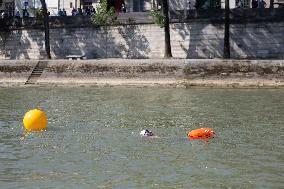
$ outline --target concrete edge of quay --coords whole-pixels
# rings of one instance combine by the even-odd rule
[[[36,81],[34,85],[68,86],[79,86],[83,85],[94,86],[148,86],[195,88],[203,87],[216,88],[284,88],[284,60],[240,60],[208,59],[175,59],[102,59],[80,60],[0,60],[0,86],[24,86],[29,77],[39,61],[43,63],[44,67],[42,74]]]

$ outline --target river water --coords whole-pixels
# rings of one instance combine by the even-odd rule
[[[85,188],[225,188],[280,188],[284,186],[284,141],[284,90],[194,89],[134,88],[115,87],[111,88],[73,87],[65,88],[31,87],[19,87],[17,88],[0,88],[0,188],[23,188],[27,189],[48,188],[66,188],[70,189]],[[25,133],[21,122],[26,111],[34,108],[39,108],[45,111],[49,120],[47,131],[41,132]],[[200,127],[211,127],[215,129],[216,137],[207,142],[201,141],[190,141],[186,138],[187,132]],[[140,130],[148,128],[161,137],[154,139],[144,139],[139,136]]]

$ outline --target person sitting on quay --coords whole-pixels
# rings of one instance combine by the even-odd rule
[[[71,10],[71,15],[74,16],[78,15],[77,14],[77,10],[73,7],[72,12]]]
[[[29,17],[29,13],[25,8],[23,11],[23,18],[28,18]]]
[[[85,13],[85,15],[91,15],[91,11],[88,6],[84,11]]]
[[[5,19],[7,16],[8,15],[4,12],[2,12],[1,15],[1,19]]]
[[[20,18],[20,12],[17,10],[15,14],[15,18],[18,19]]]
[[[122,5],[121,9],[123,13],[126,13],[126,6],[124,0],[122,1]]]
[[[252,0],[251,4],[252,2],[252,8],[257,8],[258,7],[258,3],[257,0]]]
[[[81,16],[82,14],[83,16],[83,12],[81,8],[78,8],[77,13],[77,15]]]
[[[67,16],[66,10],[63,8],[62,11],[63,12],[62,16]]]
[[[59,8],[58,15],[59,16],[63,16],[63,11],[60,9]]]
[[[90,9],[91,15],[95,15],[96,13],[96,11],[94,7],[92,5]]]
[[[260,0],[259,3],[259,8],[264,9],[266,6],[266,2],[264,0]]]

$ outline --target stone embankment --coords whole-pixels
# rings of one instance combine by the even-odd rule
[[[147,11],[142,13],[128,13],[119,15],[118,20],[119,24],[105,28],[92,25],[90,17],[86,16],[50,17],[50,39],[51,55],[52,59],[64,59],[70,55],[85,55],[87,59],[110,58],[141,59],[155,59],[164,57],[164,29],[156,25]],[[232,9],[230,17],[231,18],[230,31],[230,56],[234,59],[284,59],[284,9],[270,9]],[[224,9],[216,10],[201,10],[180,11],[170,12],[170,29],[172,54],[175,58],[194,59],[222,59],[224,50]],[[21,20],[19,25],[12,25],[9,30],[0,35],[0,60],[3,59],[46,59],[46,53],[43,47],[45,43],[45,37],[42,22],[33,18]]]
[[[51,60],[45,61],[45,67],[42,73],[36,82],[36,85],[81,85],[114,86],[120,85],[127,86],[156,86],[179,87],[184,87],[188,88],[195,87],[212,87],[245,88],[284,88],[284,60],[234,60],[212,59],[200,59],[196,60],[190,59],[97,59],[95,60],[76,60],[72,61],[64,60]],[[0,86],[24,85],[27,80],[39,61],[37,60],[0,60]]]

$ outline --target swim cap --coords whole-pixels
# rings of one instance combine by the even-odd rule
[[[145,129],[147,130],[143,130],[140,132],[140,136],[143,136],[141,137],[146,136],[154,136],[154,133],[152,131]]]

